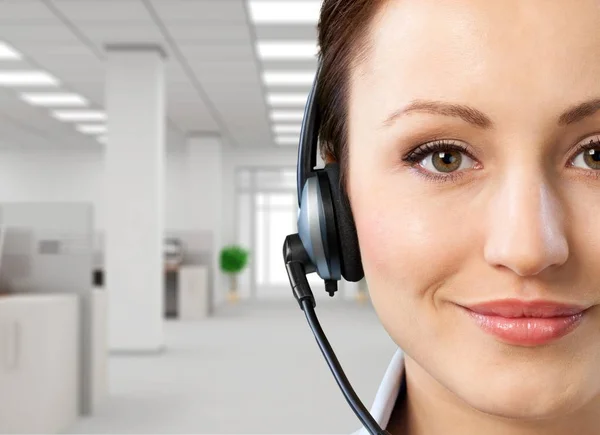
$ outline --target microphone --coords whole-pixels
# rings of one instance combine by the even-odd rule
[[[346,376],[320,325],[314,309],[317,305],[306,277],[307,270],[315,270],[298,234],[293,234],[286,237],[283,247],[283,255],[288,276],[293,293],[305,315],[317,342],[334,376],[348,403],[363,425],[371,435],[392,435],[387,431],[381,428],[359,399]],[[332,297],[337,289],[337,280],[325,280],[326,290]]]

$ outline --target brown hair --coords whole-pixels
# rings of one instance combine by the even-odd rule
[[[325,161],[337,161],[340,166],[340,181],[342,188],[346,191],[348,163],[347,126],[350,73],[352,69],[363,59],[368,49],[368,32],[372,20],[385,0],[323,0],[318,27],[319,58],[321,65],[318,90],[316,95],[321,122],[319,133],[321,158]]]

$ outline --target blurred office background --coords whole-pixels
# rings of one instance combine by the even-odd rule
[[[296,231],[297,203],[295,168],[302,112],[316,69],[316,25],[321,1],[185,0],[0,0],[0,433],[350,433],[361,426],[342,395],[291,292],[281,257],[284,237]],[[324,329],[358,395],[369,408],[395,348],[369,304],[367,283],[342,282],[334,299],[325,294],[323,282],[314,273],[309,277],[317,300],[317,312]]]

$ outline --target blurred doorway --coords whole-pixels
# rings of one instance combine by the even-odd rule
[[[297,220],[298,208],[296,188],[296,167],[285,168],[244,168],[237,171],[237,238],[239,243],[251,251],[250,265],[240,277],[240,285],[249,289],[250,297],[254,299],[288,299],[293,298],[283,261],[282,248],[285,236],[297,232]],[[316,297],[323,298],[329,296],[323,291],[324,283],[315,272],[308,276],[308,280],[313,288]]]

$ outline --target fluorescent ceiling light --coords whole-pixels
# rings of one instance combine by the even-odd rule
[[[249,10],[252,21],[256,24],[316,24],[320,15],[321,1],[289,1],[283,2],[279,0],[275,1],[263,1],[249,0]]]
[[[299,136],[278,136],[275,138],[275,142],[279,145],[299,145]]]
[[[9,45],[1,41],[0,42],[0,60],[18,60],[22,59],[22,55]]]
[[[56,78],[47,73],[39,71],[0,71],[0,86],[56,86],[60,83]]]
[[[267,97],[268,103],[273,106],[300,106],[304,107],[306,104],[308,96],[308,93],[270,93]]]
[[[89,103],[87,100],[79,95],[70,93],[21,93],[21,99],[33,105],[40,106],[54,106],[58,107],[65,106],[85,106]]]
[[[108,130],[107,129],[106,125],[100,124],[81,124],[76,127],[78,131],[82,133],[89,134],[100,134],[104,133]]]
[[[105,112],[100,111],[84,110],[61,110],[59,111],[53,111],[51,115],[62,121],[105,121],[107,117]]]
[[[269,86],[282,86],[288,85],[295,86],[299,85],[304,86],[312,86],[315,76],[315,71],[265,71],[263,77],[264,82]]]
[[[302,121],[304,116],[304,111],[300,110],[275,110],[270,113],[272,121]]]
[[[259,57],[264,60],[281,60],[316,59],[318,52],[318,48],[315,41],[259,41],[257,44],[257,48]]]
[[[273,127],[273,131],[277,134],[300,134],[301,130],[301,125],[274,125]]]

